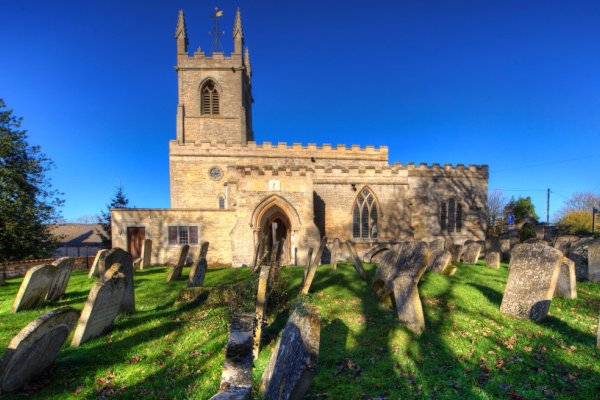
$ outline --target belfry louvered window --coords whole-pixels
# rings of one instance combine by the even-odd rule
[[[201,113],[204,115],[219,115],[220,111],[219,102],[219,93],[215,84],[211,79],[202,86],[201,91]]]
[[[378,238],[378,229],[377,224],[378,220],[377,205],[374,194],[368,189],[366,188],[361,190],[356,199],[353,208],[353,237],[356,238],[367,239]]]
[[[457,202],[453,197],[446,202],[445,201],[440,204],[440,225],[441,231],[454,232],[461,232],[462,228],[463,216],[463,212],[462,203]]]

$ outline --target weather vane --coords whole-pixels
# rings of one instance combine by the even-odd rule
[[[209,35],[213,35],[213,45],[212,52],[223,52],[223,50],[220,39],[220,35],[224,35],[225,32],[220,30],[218,20],[223,14],[223,11],[218,9],[218,7],[215,7],[214,20],[214,26],[213,31],[209,31]]]

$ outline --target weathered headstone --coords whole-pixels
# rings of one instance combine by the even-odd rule
[[[96,254],[95,258],[91,267],[88,274],[88,278],[92,278],[94,276],[99,276],[99,267],[100,261],[104,259],[109,250],[107,249],[100,249]]]
[[[576,284],[575,263],[571,260],[563,256],[560,266],[560,271],[558,277],[555,291],[554,296],[562,297],[569,299],[574,299],[577,297]]]
[[[76,347],[93,338],[100,336],[108,330],[113,324],[114,320],[119,313],[126,286],[125,277],[119,270],[122,266],[119,264],[114,264],[105,274],[106,279],[105,282],[96,282],[89,292],[88,298],[84,306],[75,331],[71,344],[71,346]]]
[[[308,294],[317,269],[320,264],[322,255],[327,243],[327,238],[323,237],[321,241],[320,245],[310,266],[308,269],[301,291],[302,294]]]
[[[495,251],[491,251],[489,249],[486,253],[486,266],[489,268],[498,269],[500,266],[500,253]]]
[[[436,273],[442,273],[447,267],[451,263],[452,255],[449,251],[442,251],[434,255],[432,254],[430,259],[434,260],[429,262],[429,270]]]
[[[455,244],[452,248],[452,262],[461,262],[465,248],[464,246],[459,244]]]
[[[208,267],[207,260],[207,254],[209,246],[209,242],[204,241],[201,243],[197,262],[191,267],[189,275],[187,285],[187,287],[202,287]]]
[[[50,287],[54,279],[56,271],[56,266],[49,264],[44,264],[30,268],[26,273],[12,306],[11,312],[15,313],[22,310],[32,309],[42,304],[46,298]]]
[[[131,254],[118,247],[110,250],[104,259],[100,261],[101,283],[106,280],[105,272],[115,264],[120,264],[121,267],[119,271],[125,275],[125,293],[123,294],[120,313],[135,313],[135,307],[134,277],[133,262]]]
[[[143,262],[143,258],[139,257],[141,258],[138,258],[133,261],[133,265],[134,271],[137,270],[143,270],[142,264]]]
[[[589,245],[593,243],[595,239],[589,238],[583,238],[571,243],[570,248],[568,254],[568,258],[575,262],[575,269],[576,275],[578,280],[582,281],[586,281],[590,279],[589,273],[588,254]]]
[[[450,276],[454,275],[457,270],[457,267],[451,263],[449,263],[441,272],[442,275],[445,275]]]
[[[362,279],[366,279],[366,274],[363,268],[362,264],[354,247],[354,245],[352,241],[348,240],[345,243],[347,248],[350,253],[353,260],[354,266],[357,272]]]
[[[262,337],[262,329],[264,322],[264,317],[266,313],[267,299],[267,289],[269,281],[269,277],[272,265],[267,264],[262,267],[259,276],[255,313],[255,324],[253,338],[253,357],[256,358],[260,351],[260,344]],[[273,252],[277,251],[274,245]],[[277,242],[275,246],[279,246]]]
[[[316,310],[302,304],[302,309],[297,309],[293,311],[284,328],[261,378],[260,393],[267,400],[303,400],[317,369],[320,339],[320,318]]]
[[[536,321],[543,319],[547,314],[556,286],[563,256],[560,251],[542,243],[532,243],[530,244],[520,244],[515,246],[512,251],[508,278],[500,308],[502,312],[513,315],[519,318],[526,318]]]
[[[226,348],[224,365],[219,393],[212,397],[211,400],[223,399],[251,400],[253,357],[253,330],[254,316],[250,314],[237,314],[232,317],[230,327],[230,331]]]
[[[331,257],[330,264],[333,269],[337,269],[337,265],[339,252],[340,248],[340,243],[339,238],[334,238],[333,240],[331,252]]]
[[[501,253],[502,249],[501,240],[499,237],[488,237],[485,242],[485,247],[486,257],[488,253],[489,252],[496,252]]]
[[[143,244],[142,242],[141,259],[142,257],[141,270],[142,270],[147,267],[151,264],[152,246],[152,240],[150,239],[144,239]]]
[[[170,282],[172,281],[181,279],[183,267],[184,267],[189,250],[189,245],[185,244],[180,247],[180,251],[177,264],[170,270],[167,277],[166,282]]]
[[[53,281],[51,282],[46,299],[49,301],[53,301],[59,299],[65,294],[72,271],[75,263],[75,259],[71,257],[63,257],[53,262],[53,264],[56,268]]]
[[[307,277],[310,268],[312,264],[312,258],[313,248],[309,247],[307,252],[307,256],[306,261],[303,272],[303,276],[302,285],[303,287]]]
[[[78,311],[70,307],[64,307],[46,313],[30,323],[12,339],[0,363],[0,392],[11,392],[17,390],[48,368],[55,360],[59,352],[74,326],[79,315]]]
[[[510,239],[500,239],[501,253],[501,261],[506,262],[508,262],[510,259],[511,243]]]
[[[558,236],[555,241],[554,243],[554,247],[561,251],[565,256],[568,256],[570,248],[572,243],[577,241],[580,237],[573,235],[564,235],[562,236]]]
[[[443,238],[439,238],[437,239],[432,240],[434,241],[429,242],[429,249],[431,254],[437,254],[444,251],[445,249],[445,239]]]
[[[470,264],[476,264],[479,258],[480,253],[481,249],[481,245],[479,243],[475,242],[470,242],[472,243],[467,244],[463,255],[463,259],[465,263]]]
[[[588,276],[590,281],[595,282],[600,282],[600,239],[596,239],[588,244]]]

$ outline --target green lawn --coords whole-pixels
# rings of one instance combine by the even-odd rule
[[[392,312],[376,302],[367,282],[360,280],[350,264],[340,264],[336,272],[322,265],[316,275],[311,292],[322,317],[319,371],[311,386],[308,397],[313,399],[500,398],[531,398],[600,399],[600,350],[595,350],[598,315],[600,308],[600,285],[579,282],[577,300],[554,299],[548,318],[540,323],[520,321],[501,314],[498,310],[507,276],[506,265],[499,270],[464,265],[451,277],[427,273],[421,281],[420,290],[426,317],[426,332],[418,337],[400,325]],[[66,398],[83,399],[112,398],[177,399],[207,399],[218,390],[231,310],[226,304],[208,300],[199,304],[173,304],[185,281],[165,283],[167,268],[158,267],[136,273],[136,315],[119,317],[112,332],[75,349],[65,347],[51,371],[21,393],[5,397],[11,399],[30,397],[45,399]],[[65,299],[44,309],[10,314],[9,310],[21,279],[9,280],[7,286],[0,287],[0,348],[4,348],[18,331],[42,313],[58,306],[67,305],[81,309],[93,282],[81,271],[72,276]],[[256,363],[254,377],[257,384],[287,316],[287,309],[280,307],[269,315],[264,348]],[[248,269],[210,269],[205,282],[208,287],[249,283],[252,279]],[[287,267],[282,274],[288,299],[298,294],[302,267]],[[370,280],[375,270],[374,265],[365,265]],[[254,298],[249,298],[245,308],[251,308]]]

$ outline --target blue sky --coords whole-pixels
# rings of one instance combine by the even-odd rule
[[[185,9],[191,52],[199,47],[210,51],[211,14],[215,4],[223,9],[224,50],[231,51],[231,30],[235,8],[241,7],[246,43],[250,50],[253,70],[254,128],[257,141],[376,145],[389,145],[391,162],[487,164],[490,168],[489,189],[500,188],[509,196],[532,196],[539,215],[545,217],[546,188],[552,188],[551,216],[574,191],[600,191],[600,2],[594,1],[336,1],[102,1],[1,1],[0,34],[3,40],[0,63],[0,96],[24,121],[31,143],[40,145],[57,166],[50,174],[54,186],[65,194],[64,217],[69,220],[99,212],[112,197],[116,185],[122,183],[133,207],[169,207],[168,141],[175,138],[176,85],[174,32],[179,8]]]

